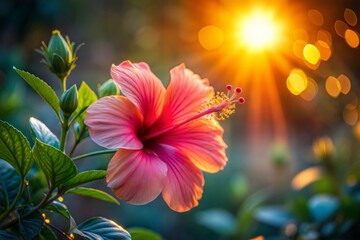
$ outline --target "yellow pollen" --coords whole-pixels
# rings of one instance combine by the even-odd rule
[[[75,238],[74,234],[71,233],[69,236],[72,240],[73,239]]]
[[[200,112],[207,109],[214,108],[220,105],[220,104],[227,103],[223,108],[216,112],[214,112],[205,116],[205,118],[209,120],[213,119],[220,120],[224,120],[229,117],[229,116],[235,112],[235,105],[224,92],[217,92],[209,101],[201,105],[201,109],[198,111]]]
[[[63,202],[64,200],[62,196],[59,196],[58,199],[59,202]]]
[[[45,219],[45,223],[49,224],[50,223],[50,219]]]

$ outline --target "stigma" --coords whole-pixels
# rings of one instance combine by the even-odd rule
[[[204,115],[206,119],[224,120],[234,113],[236,108],[236,104],[241,104],[245,103],[245,99],[239,95],[242,93],[242,89],[239,87],[234,88],[230,85],[226,86],[227,93],[222,92],[218,92],[207,102],[201,105],[201,109],[199,110],[199,114]]]

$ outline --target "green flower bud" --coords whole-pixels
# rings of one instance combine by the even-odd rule
[[[71,63],[72,59],[72,49],[71,44],[68,44],[62,36],[58,30],[54,30],[47,49],[50,59],[50,61],[54,63],[54,58],[57,57],[61,59],[63,64],[67,65],[67,64]],[[58,64],[61,62],[57,62]],[[60,66],[58,67],[62,67],[64,66]]]
[[[115,95],[119,95],[120,93],[120,89],[118,85],[117,85],[113,79],[109,79],[99,87],[99,94],[100,98],[107,96]]]
[[[76,109],[78,105],[78,93],[76,85],[73,85],[72,87],[65,91],[62,95],[60,99],[60,106],[63,111],[65,115],[70,116]]]
[[[70,42],[68,37],[64,38],[58,30],[54,30],[48,46],[43,42],[40,52],[44,57],[42,62],[46,64],[50,70],[62,80],[67,77],[74,68],[75,67],[76,55],[77,50],[79,47],[74,51],[73,46],[74,48],[74,43]]]

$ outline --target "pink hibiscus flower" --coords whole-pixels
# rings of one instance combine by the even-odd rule
[[[108,185],[119,198],[131,204],[145,204],[153,200],[161,193],[165,201],[171,209],[180,212],[187,211],[198,205],[198,201],[202,196],[204,181],[202,171],[213,173],[223,169],[227,161],[225,150],[227,146],[222,139],[223,130],[216,119],[223,119],[234,111],[234,102],[245,102],[242,97],[234,100],[242,89],[236,88],[231,98],[222,93],[214,96],[213,88],[209,86],[208,80],[200,78],[182,64],[171,70],[171,82],[166,90],[162,83],[151,71],[147,64],[126,61],[117,66],[113,65],[111,69],[111,76],[120,86],[124,96],[113,96],[102,98],[88,108],[85,122],[89,129],[90,136],[98,145],[112,149],[119,149],[112,158],[108,167],[107,181]],[[231,90],[231,86],[227,86],[227,90]]]

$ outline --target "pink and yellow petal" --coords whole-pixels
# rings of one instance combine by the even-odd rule
[[[107,174],[107,181],[108,185],[119,198],[131,204],[139,205],[148,203],[152,201],[161,193],[167,174],[167,165],[152,153],[141,150],[124,150],[120,149],[112,158],[109,164]]]
[[[141,149],[143,146],[142,142],[139,140],[136,134],[139,128],[141,128],[143,120],[142,116],[137,107],[130,102],[127,98],[120,96],[112,96],[108,97],[102,98],[90,106],[88,107],[85,122],[89,129],[90,136],[94,142],[101,146],[112,149],[124,148],[127,149]]]
[[[191,162],[186,156],[182,154],[174,148],[167,145],[163,145],[155,150],[158,156],[166,162],[168,170],[163,189],[162,194],[163,198],[170,208],[175,211],[180,212],[184,212],[189,210],[198,205],[198,201],[202,196],[203,191],[204,179],[201,171],[194,165]]]
[[[178,149],[191,160],[194,165],[203,171],[214,173],[224,168],[227,162],[227,157],[225,151],[227,147],[222,137],[223,133],[223,129],[216,120],[209,120],[202,118],[188,123],[172,130],[161,137],[159,141],[170,145]]]
[[[150,126],[157,118],[160,114],[162,109],[165,93],[165,89],[162,83],[152,72],[149,67],[146,63],[132,63],[129,61],[124,61],[117,66],[113,65],[111,68],[111,76],[115,81],[121,88],[122,92],[132,103],[136,105],[143,115],[146,126]]]
[[[195,115],[200,108],[202,104],[210,99],[213,95],[213,88],[209,86],[209,83],[207,79],[201,79],[198,75],[194,74],[191,70],[187,69],[184,64],[174,67],[171,71],[171,80],[166,92],[165,103],[162,116],[161,117],[164,122],[175,124],[183,121]]]

